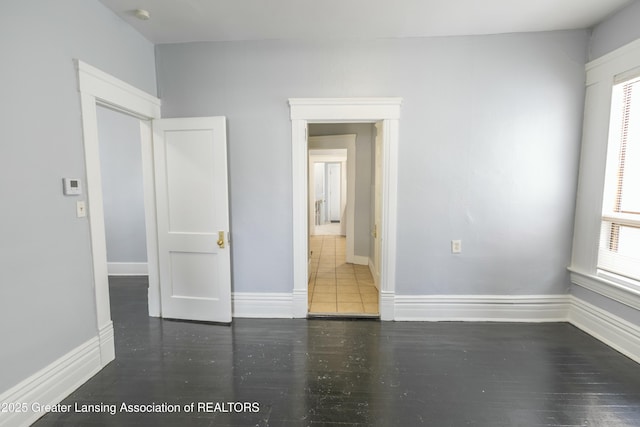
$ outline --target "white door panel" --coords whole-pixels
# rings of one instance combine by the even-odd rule
[[[225,117],[220,117],[163,119],[154,121],[154,162],[156,178],[156,189],[159,261],[162,317],[191,320],[222,322],[231,322],[230,256],[227,238],[229,229]],[[220,235],[224,241],[219,246]]]

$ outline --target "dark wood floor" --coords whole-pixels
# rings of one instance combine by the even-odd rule
[[[138,279],[119,278],[111,281],[112,314],[116,336],[117,359],[63,402],[72,405],[94,404],[117,405],[116,415],[76,413],[48,414],[33,425],[38,426],[416,426],[640,426],[640,366],[568,324],[425,323],[334,320],[277,320],[235,319],[232,326],[212,325],[161,320],[146,317],[146,284]],[[220,403],[216,412],[142,414],[119,411],[121,403],[187,405],[200,402]],[[224,412],[242,408],[227,402],[256,402],[248,408],[259,412]]]

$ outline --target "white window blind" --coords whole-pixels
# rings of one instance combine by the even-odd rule
[[[603,208],[601,234],[597,268],[635,279],[640,280],[640,78],[636,73],[636,77],[627,79],[613,86],[611,114]]]

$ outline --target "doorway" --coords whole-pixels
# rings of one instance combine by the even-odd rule
[[[355,253],[355,231],[354,224],[355,208],[354,197],[348,196],[356,194],[356,141],[357,137],[356,133],[340,132],[338,128],[326,127],[322,130],[315,128],[320,135],[312,136],[307,140],[308,150],[304,157],[308,159],[308,171],[313,172],[315,168],[314,163],[341,163],[340,206],[342,213],[339,224],[339,234],[345,236],[346,242],[346,254],[347,262],[354,263]],[[319,222],[331,224],[326,208],[326,201],[324,196],[319,199],[312,196],[308,200],[308,227],[310,236],[316,234],[316,210],[320,211],[320,216],[324,210],[324,218],[320,218]],[[308,194],[312,195],[316,193],[316,175],[311,173],[303,179],[309,183]],[[319,207],[315,204],[318,200],[322,200]]]
[[[93,276],[100,355],[100,363],[103,367],[115,358],[115,351],[113,327],[110,311],[108,275],[102,189],[97,114],[98,105],[122,112],[139,119],[142,161],[145,213],[145,225],[147,229],[147,257],[149,280],[148,306],[150,315],[159,316],[159,291],[157,271],[157,244],[154,231],[157,225],[153,213],[155,204],[153,186],[152,171],[152,143],[151,120],[160,118],[160,100],[81,61],[76,61],[80,94],[86,171],[86,189],[88,200],[89,222],[93,268]]]
[[[315,123],[375,123],[377,126],[381,149],[380,210],[380,223],[375,231],[379,253],[378,271],[379,281],[379,311],[381,320],[394,320],[396,229],[397,231],[397,163],[401,98],[305,98],[289,100],[292,125],[292,149],[293,171],[292,176],[293,222],[293,263],[294,285],[292,306],[294,317],[307,317],[309,304],[308,291],[309,266],[308,215],[308,125]]]
[[[146,302],[149,287],[148,278],[146,233],[143,178],[142,171],[142,147],[140,135],[140,119],[100,105],[96,107],[102,184],[103,205],[111,318],[117,326],[118,319],[127,318],[126,312],[136,310],[131,315],[138,319],[148,317],[148,310]],[[132,304],[117,295],[145,295],[144,304]]]
[[[340,224],[344,223],[343,196],[343,191],[340,191],[343,173],[341,163],[336,162],[316,163],[314,173],[321,179],[316,179],[316,185],[321,181],[322,187],[321,193],[315,195],[321,197],[316,199],[316,208],[314,211],[316,218],[316,234],[332,234],[337,235],[341,234],[340,229]],[[323,227],[325,228],[320,230],[317,229]]]
[[[113,324],[111,320],[99,140],[97,108],[103,106],[139,119],[140,139],[142,147],[142,166],[148,275],[149,280],[148,297],[149,316],[159,317],[161,312],[161,289],[163,294],[162,315],[166,318],[230,323],[231,317],[230,255],[227,242],[229,234],[226,140],[226,119],[222,117],[160,119],[160,100],[81,61],[76,61],[81,105],[87,190],[96,312],[101,367],[115,359]],[[176,225],[188,235],[185,239],[173,239],[171,224]],[[174,262],[169,275],[167,258],[172,256]],[[168,219],[170,209],[176,222],[169,224]],[[160,288],[160,274],[164,284]],[[219,262],[209,262],[213,257]],[[188,197],[172,197],[177,194]],[[163,263],[158,262],[162,255]]]
[[[107,265],[109,277],[120,276],[138,276],[146,278],[148,273],[143,179],[142,172],[142,151],[139,119],[99,105],[97,111],[97,121],[100,155],[100,165],[102,180],[103,206],[107,252]]]
[[[346,169],[347,157],[346,150],[309,150],[309,177],[310,235],[337,235],[346,236],[347,212],[346,214],[347,194],[346,188],[347,184]]]
[[[309,247],[309,314],[315,316],[379,316],[378,291],[374,286],[373,277],[370,271],[372,255],[371,220],[373,216],[372,198],[374,154],[373,145],[375,129],[372,123],[341,123],[337,124],[310,124],[308,141],[309,153],[309,222],[310,226]],[[351,163],[353,169],[347,178],[346,163]],[[347,142],[353,144],[349,154],[345,148]],[[349,216],[345,214],[347,204],[351,207]],[[345,234],[349,225],[350,235]],[[347,240],[351,242],[347,252]]]

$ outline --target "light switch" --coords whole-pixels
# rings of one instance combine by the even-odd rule
[[[461,244],[461,240],[452,240],[451,243],[451,252],[454,254],[458,254],[462,252]]]
[[[77,217],[79,218],[86,217],[86,206],[85,201],[77,201]]]

